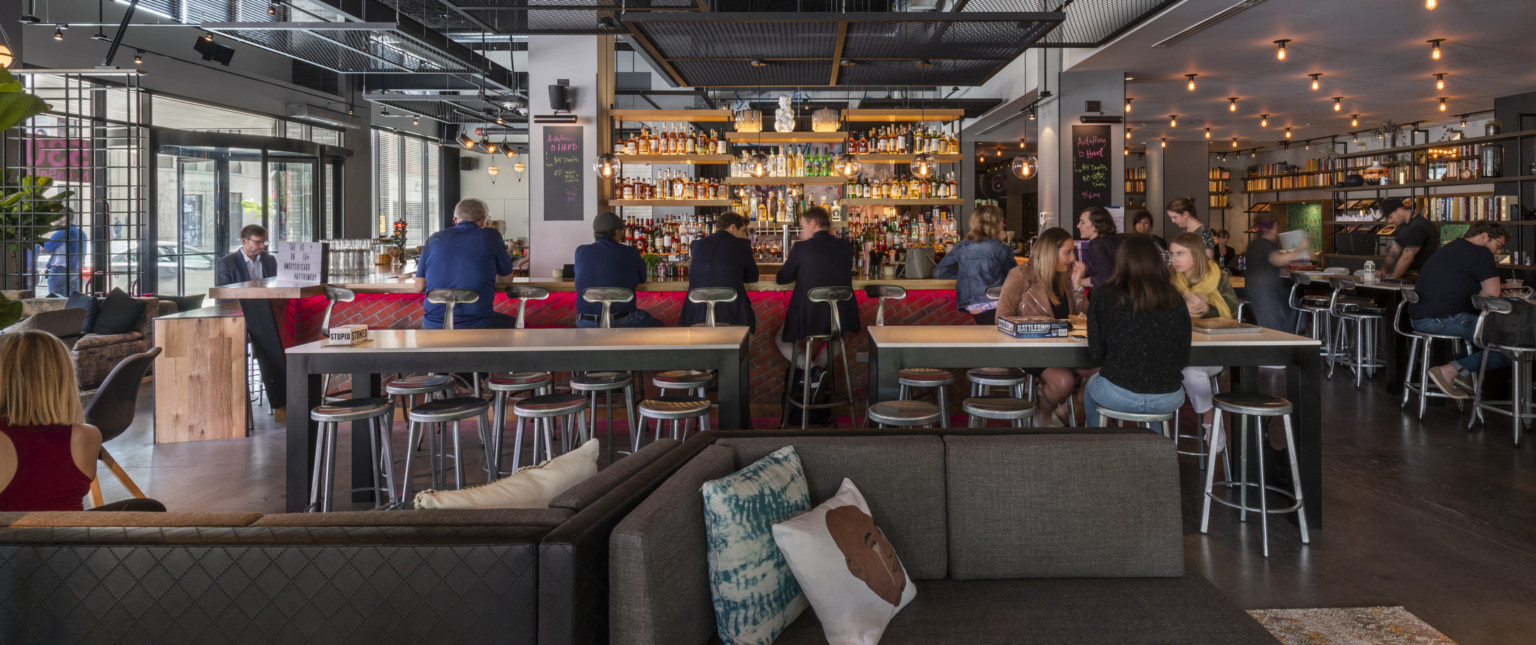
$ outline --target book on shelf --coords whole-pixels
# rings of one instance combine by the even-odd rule
[[[1518,197],[1511,195],[1464,195],[1462,196],[1431,196],[1417,198],[1422,204],[1421,212],[1430,220],[1441,222],[1467,222],[1479,220],[1509,221],[1513,219],[1512,207],[1518,204]]]

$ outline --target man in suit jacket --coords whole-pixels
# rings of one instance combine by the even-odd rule
[[[738,293],[735,302],[716,304],[715,315],[717,323],[748,326],[755,333],[755,316],[750,299],[745,289],[745,284],[759,280],[759,271],[748,240],[747,223],[743,217],[727,211],[716,219],[716,233],[697,240],[691,244],[691,261],[689,267],[689,289],[716,287],[732,288]],[[679,318],[680,326],[687,326],[703,322],[706,317],[707,305],[689,302],[685,299]]]
[[[266,389],[266,394],[276,421],[286,422],[286,358],[269,300],[240,300],[248,334]],[[268,236],[265,227],[253,224],[241,229],[241,249],[218,260],[215,266],[217,286],[275,277],[277,272],[276,259],[266,251]]]
[[[800,241],[793,246],[785,263],[775,277],[778,284],[796,283],[788,305],[782,332],[778,341],[779,349],[788,359],[793,360],[794,343],[810,335],[826,333],[830,328],[830,312],[825,304],[810,302],[808,295],[809,289],[826,286],[852,286],[853,248],[849,242],[833,236],[830,232],[830,220],[826,208],[812,207],[799,217]],[[842,331],[846,334],[859,331],[860,325],[856,303],[852,299],[838,303]],[[822,353],[816,357],[817,363],[824,363],[826,354]]]
[[[244,227],[241,231],[241,249],[218,260],[216,267],[216,285],[223,285],[275,277],[277,269],[276,259],[266,251],[268,236],[263,226],[252,224]]]

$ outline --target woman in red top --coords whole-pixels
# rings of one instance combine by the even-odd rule
[[[83,501],[94,478],[102,438],[97,428],[83,423],[83,412],[76,390],[75,373],[65,345],[57,338],[42,331],[23,331],[0,335],[0,397],[0,511],[83,510]]]

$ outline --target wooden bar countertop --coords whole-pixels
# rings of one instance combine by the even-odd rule
[[[320,295],[324,285],[278,281],[274,278],[215,287],[209,290],[208,297],[215,299],[297,299]],[[954,290],[955,280],[927,279],[917,280],[894,278],[876,280],[854,279],[851,284],[856,291],[872,284],[895,284],[911,290]],[[415,287],[408,277],[387,282],[342,282],[330,283],[360,293],[414,293]],[[503,278],[497,281],[498,288],[517,284],[543,287],[552,292],[574,292],[574,281],[570,279]],[[688,280],[644,282],[638,285],[637,292],[646,293],[687,292]],[[747,292],[791,291],[794,283],[781,285],[771,279],[745,284]]]

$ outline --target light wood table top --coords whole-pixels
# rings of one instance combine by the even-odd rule
[[[874,344],[881,347],[943,347],[966,348],[1000,346],[1031,346],[1086,345],[1086,340],[1079,338],[1050,338],[1020,339],[1007,336],[993,327],[959,325],[955,326],[873,326],[865,328]],[[1192,344],[1204,346],[1317,346],[1321,343],[1315,339],[1261,328],[1257,333],[1227,333],[1219,334],[1191,333]]]
[[[690,349],[729,349],[741,347],[748,332],[746,327],[661,327],[651,328],[575,329],[571,328],[510,330],[504,329],[430,330],[369,330],[369,341],[353,346],[328,346],[316,341],[288,349],[288,355],[313,354],[323,355],[401,352],[427,352],[503,351],[548,352]]]

